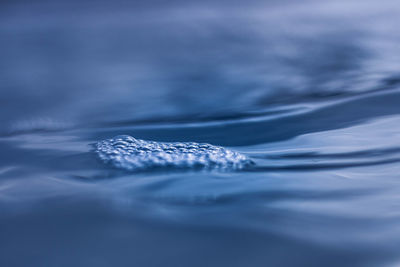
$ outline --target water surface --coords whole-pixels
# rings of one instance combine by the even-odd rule
[[[22,1],[2,1],[0,7],[0,266],[336,266],[397,266],[400,262],[400,71],[400,5],[395,1],[233,1],[133,1]],[[116,168],[99,160],[92,148],[95,143],[119,135],[129,135],[139,139],[158,142],[193,142],[210,144],[240,153],[254,162],[254,167],[233,169],[163,168],[134,172]]]

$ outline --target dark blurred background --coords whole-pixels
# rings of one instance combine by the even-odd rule
[[[399,6],[397,1],[334,1],[162,1],[64,1],[60,0],[40,1],[2,1],[0,5],[0,54],[1,106],[4,111],[0,115],[3,131],[20,130],[25,127],[58,128],[73,124],[83,125],[107,122],[196,120],[204,118],[223,117],[264,110],[287,103],[300,103],[385,88],[388,82],[398,81],[400,60],[398,50],[400,35],[397,30]]]

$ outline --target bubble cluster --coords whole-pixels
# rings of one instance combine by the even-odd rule
[[[127,135],[121,135],[113,138],[101,141],[95,144],[95,151],[100,159],[104,162],[118,168],[130,171],[134,171],[149,170],[159,168],[195,169],[220,170],[233,170],[242,169],[253,164],[251,160],[246,156],[237,152],[220,147],[208,144],[201,144],[192,142],[180,143],[182,142],[168,143],[140,140]]]

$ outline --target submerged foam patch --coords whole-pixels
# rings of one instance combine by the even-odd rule
[[[220,147],[208,144],[202,144],[191,142],[183,143],[179,142],[175,143],[168,143],[140,140],[127,135],[124,135],[101,141],[95,144],[95,150],[99,158],[104,162],[118,168],[130,171],[145,170],[149,170],[160,167],[186,169],[207,169],[232,170],[244,168],[253,164],[251,160],[246,156],[237,152]]]

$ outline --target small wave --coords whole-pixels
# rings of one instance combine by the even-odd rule
[[[263,166],[261,165],[256,168],[249,170],[255,172],[278,171],[311,171],[328,170],[348,168],[363,167],[373,166],[378,165],[398,163],[400,162],[400,158],[390,158],[388,159],[382,159],[370,161],[363,161],[345,162],[323,163],[310,163],[286,165],[273,165]]]
[[[11,135],[28,133],[37,132],[45,132],[65,130],[73,127],[73,123],[71,122],[58,120],[47,117],[40,117],[36,118],[13,121],[10,126],[6,127],[6,131],[0,133],[0,135]]]
[[[104,162],[117,168],[129,171],[137,171],[150,170],[158,168],[198,169],[202,169],[211,170],[215,169],[225,171],[242,169],[254,163],[246,156],[237,152],[220,147],[207,144],[201,144],[192,142],[184,143],[179,142],[175,143],[168,143],[140,140],[127,135],[122,135],[116,137],[98,142],[95,146],[95,151],[100,159]]]
[[[345,152],[339,153],[320,153],[313,151],[307,152],[291,153],[271,155],[269,154],[261,154],[263,153],[252,155],[253,158],[264,159],[271,159],[275,160],[284,159],[302,160],[307,159],[314,159],[318,160],[325,159],[361,158],[372,158],[382,156],[395,155],[400,153],[400,147],[396,147],[392,148],[384,148],[370,149],[358,151]]]

